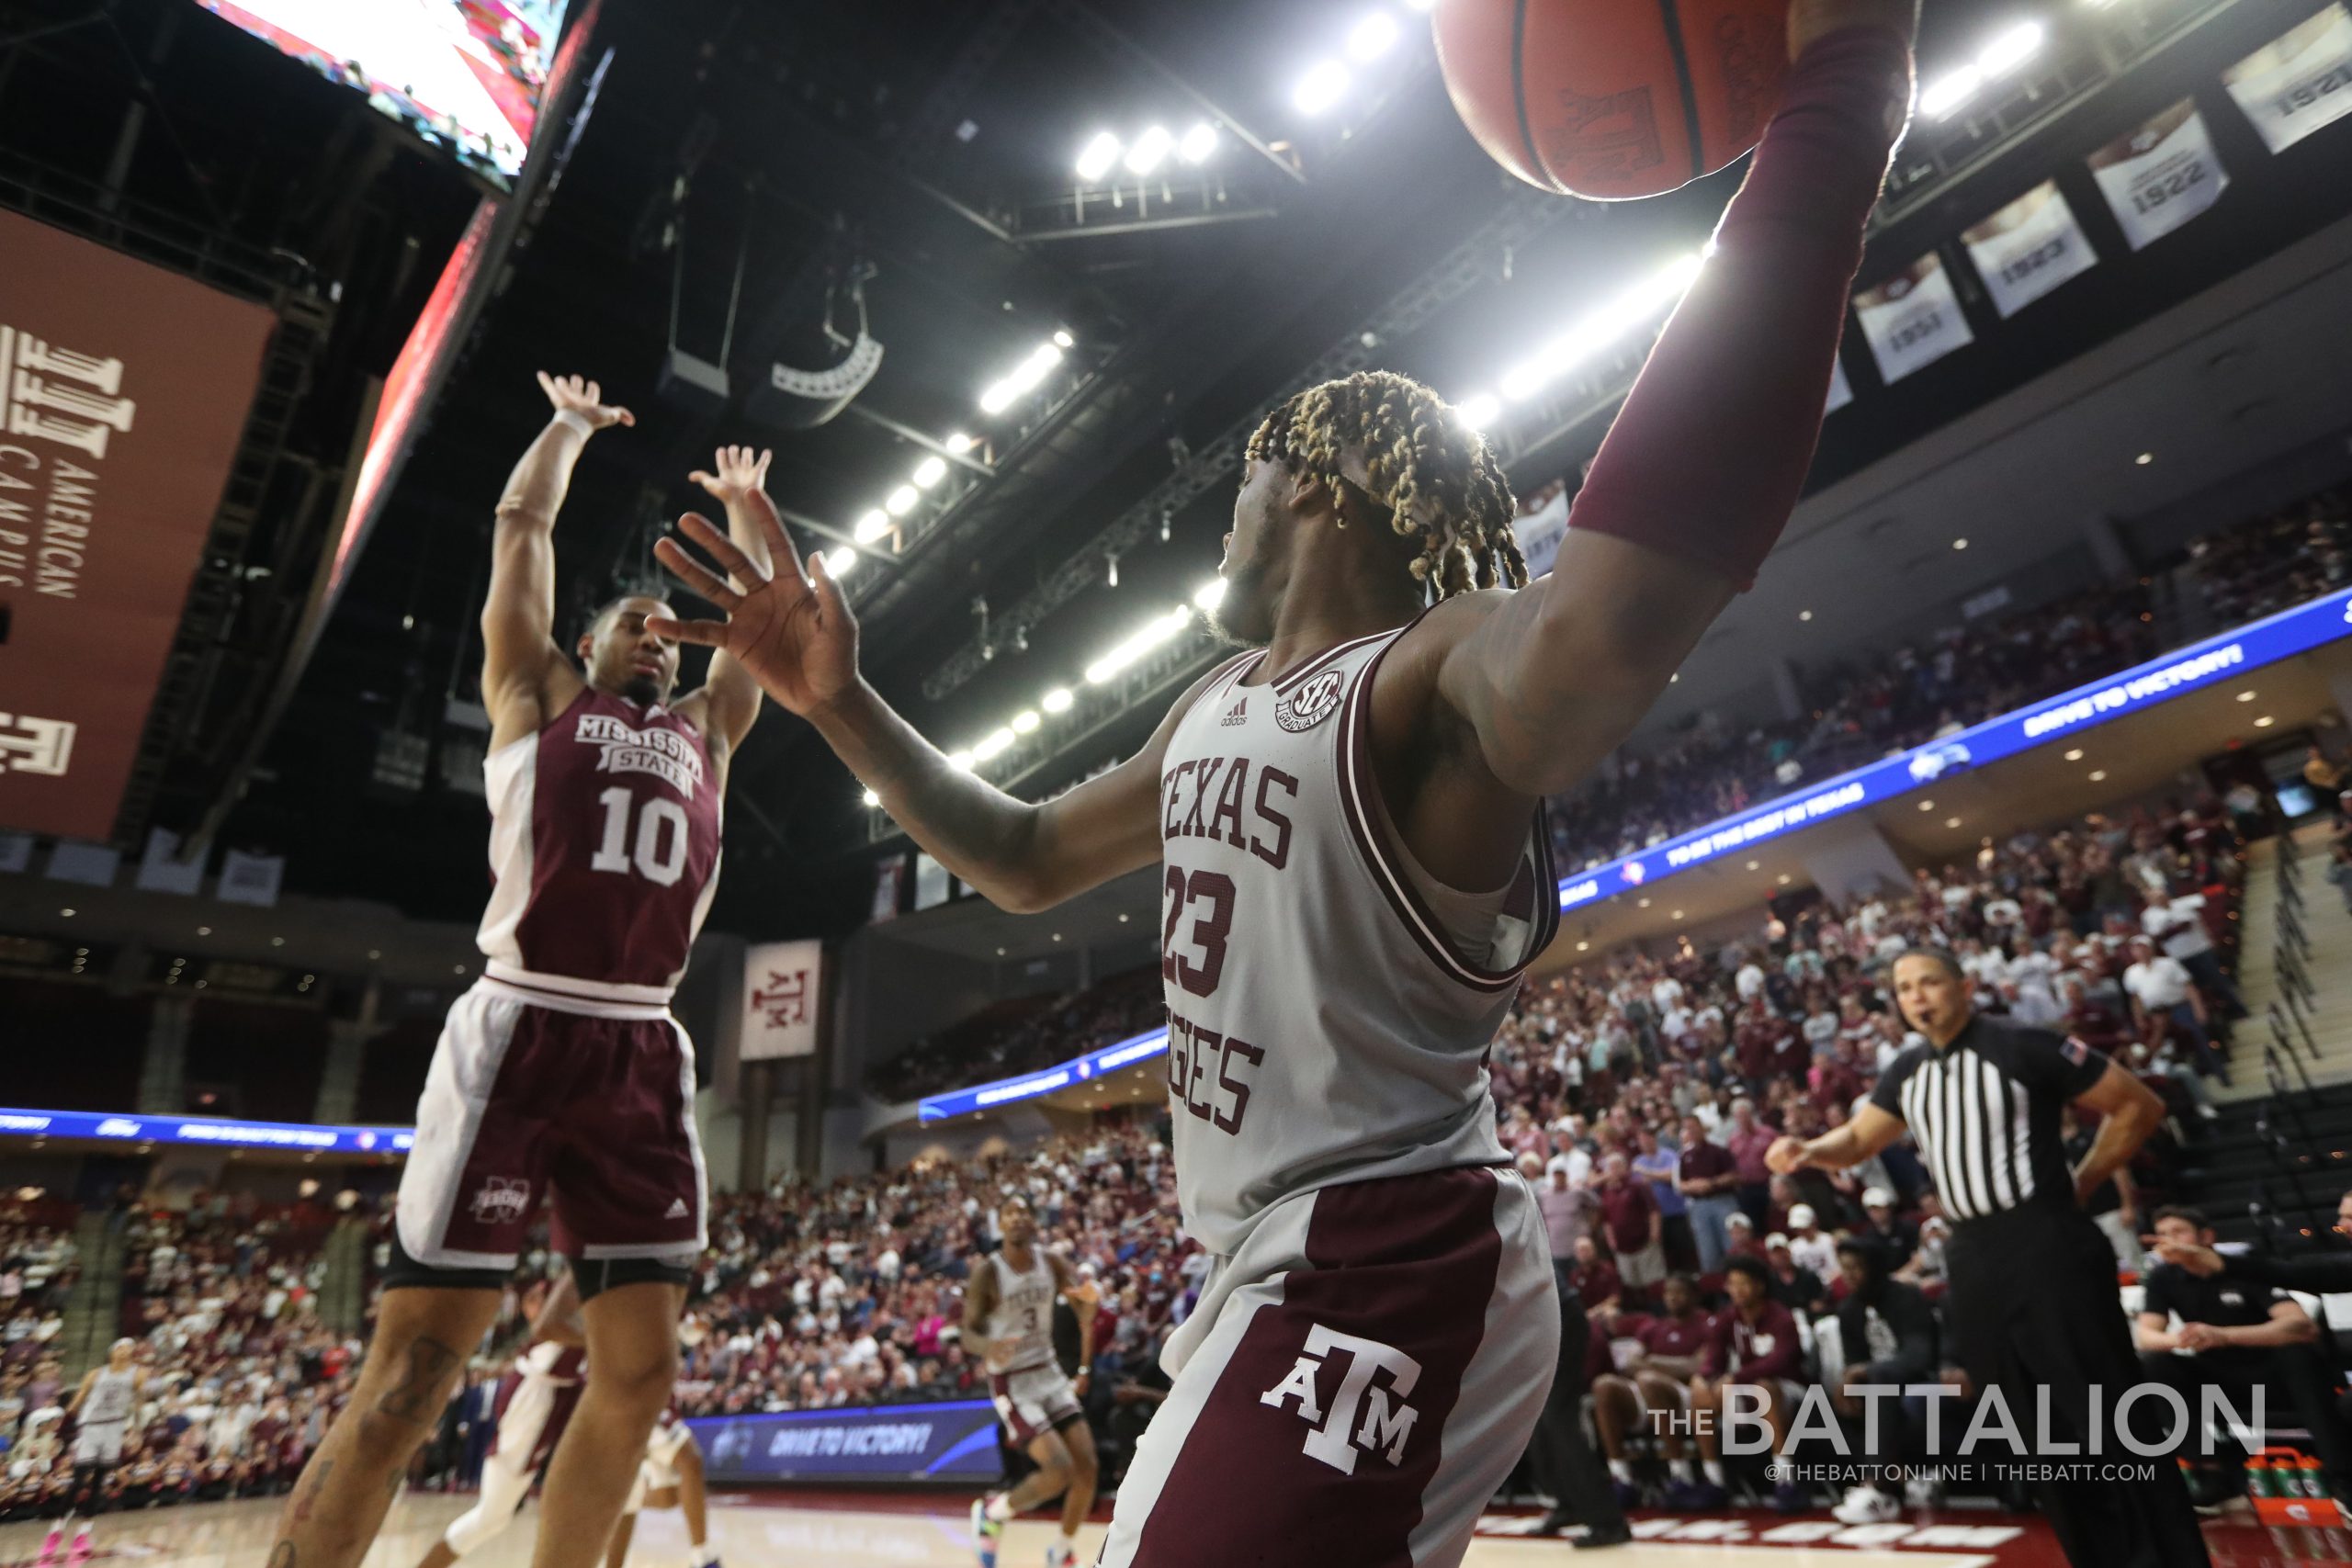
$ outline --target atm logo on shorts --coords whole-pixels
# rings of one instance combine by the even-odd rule
[[[483,1186],[473,1197],[470,1206],[471,1214],[477,1223],[486,1225],[511,1224],[522,1219],[528,1205],[529,1187],[526,1179],[493,1176],[486,1179]]]
[[[1334,1331],[1319,1324],[1312,1326],[1294,1368],[1275,1387],[1261,1394],[1261,1404],[1279,1409],[1295,1401],[1295,1414],[1311,1427],[1302,1451],[1344,1473],[1353,1474],[1359,1451],[1381,1453],[1393,1467],[1403,1463],[1405,1448],[1418,1416],[1417,1409],[1402,1401],[1415,1387],[1421,1371],[1420,1363],[1387,1344]],[[1337,1394],[1326,1411],[1317,1382],[1335,1353],[1346,1359]],[[1381,1374],[1386,1377],[1385,1386],[1374,1380]]]

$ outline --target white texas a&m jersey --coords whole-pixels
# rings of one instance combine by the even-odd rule
[[[1374,783],[1367,725],[1374,671],[1406,628],[1343,644],[1261,684],[1263,651],[1240,656],[1223,666],[1177,724],[1161,774],[1163,978],[1170,1025],[1167,1066],[1184,1226],[1213,1253],[1232,1254],[1261,1211],[1283,1197],[1336,1183],[1504,1161],[1484,1059],[1529,962],[1558,925],[1548,837],[1538,807],[1517,870],[1501,889],[1477,897],[1442,886],[1404,852]]]
[[[1042,1247],[1032,1247],[1032,1267],[1025,1272],[1015,1269],[1001,1249],[988,1256],[983,1265],[995,1270],[998,1287],[997,1300],[983,1331],[990,1344],[986,1364],[990,1373],[1006,1374],[1057,1364],[1052,1341],[1054,1307],[1058,1292],[1053,1264]]]

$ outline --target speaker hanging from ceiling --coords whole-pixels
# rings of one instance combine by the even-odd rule
[[[772,364],[765,378],[749,389],[745,409],[753,418],[777,428],[797,431],[813,429],[832,420],[871,383],[882,362],[884,348],[869,332],[864,287],[876,269],[864,259],[851,259],[838,270],[828,287],[819,339],[811,344],[812,350],[839,356],[821,368],[805,368],[779,360]],[[849,337],[837,324],[837,317],[854,309],[856,334]]]

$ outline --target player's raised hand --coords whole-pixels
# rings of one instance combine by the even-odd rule
[[[713,471],[695,470],[689,479],[723,504],[739,504],[750,492],[763,489],[773,454],[770,450],[754,451],[747,446],[732,446],[719,448],[716,454]]]
[[[583,417],[593,429],[600,430],[616,424],[634,426],[634,415],[625,407],[602,402],[600,383],[575,376],[558,378],[542,371],[537,373],[539,384],[557,412],[572,412]]]
[[[755,486],[741,502],[764,536],[775,570],[763,572],[713,524],[695,513],[682,516],[679,527],[718,563],[725,577],[712,570],[674,538],[662,538],[654,548],[662,564],[687,587],[719,608],[723,619],[680,622],[668,617],[649,617],[648,626],[658,634],[719,649],[740,663],[767,694],[793,714],[808,717],[850,689],[857,678],[857,626],[838,584],[816,557],[807,570],[765,492]]]
[[[1805,1162],[1806,1145],[1804,1139],[1783,1134],[1767,1149],[1766,1163],[1769,1169],[1775,1174],[1791,1174],[1803,1168]]]
[[[1918,0],[1792,0],[1789,12],[1788,40],[1791,60],[1798,59],[1815,39],[1851,27],[1876,27],[1898,33],[1907,43],[1916,39]]]

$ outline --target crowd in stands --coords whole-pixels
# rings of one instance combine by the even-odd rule
[[[1036,1071],[1159,1026],[1164,1020],[1160,974],[1154,964],[1115,976],[1091,987],[1046,998],[1023,998],[986,1010],[977,1018],[914,1043],[877,1066],[868,1074],[868,1090],[888,1102],[899,1103],[959,1087]]]

